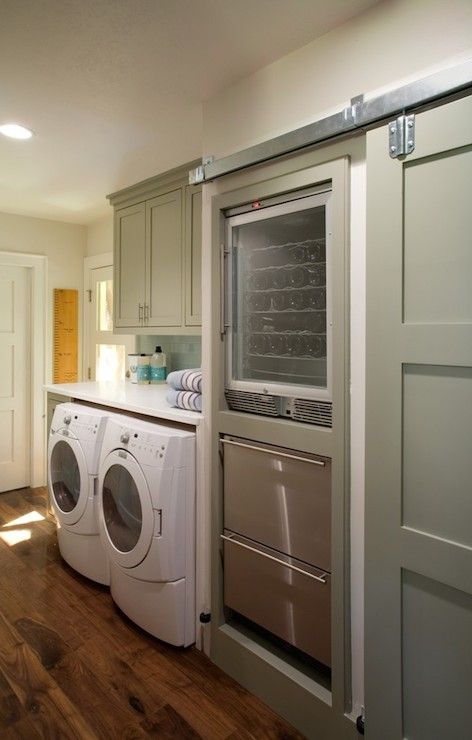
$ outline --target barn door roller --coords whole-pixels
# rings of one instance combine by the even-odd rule
[[[411,153],[415,147],[415,117],[412,113],[411,115],[402,115],[393,120],[388,123],[389,141],[389,151],[390,157],[394,158]]]

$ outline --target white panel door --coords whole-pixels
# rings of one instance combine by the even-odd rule
[[[0,266],[0,492],[19,488],[30,485],[30,319],[30,277],[28,268],[19,266]]]

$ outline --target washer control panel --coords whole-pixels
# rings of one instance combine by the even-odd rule
[[[104,441],[104,447],[103,454],[107,454],[110,449],[122,449],[133,455],[140,464],[163,468],[186,465],[193,454],[192,452],[195,441],[195,433],[165,428],[157,424],[136,422],[136,425],[126,422],[122,419],[109,419]]]

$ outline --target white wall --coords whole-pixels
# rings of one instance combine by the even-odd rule
[[[86,241],[86,230],[84,226],[5,213],[0,213],[0,251],[21,252],[46,256],[48,260],[48,316],[47,325],[48,329],[47,350],[47,379],[52,378],[52,333],[53,311],[53,288],[79,289],[79,377],[82,369],[81,354],[82,318],[83,272],[83,263]]]
[[[400,80],[417,77],[430,70],[472,56],[472,1],[466,0],[386,0],[340,27],[262,69],[221,92],[203,105],[203,147],[206,154],[222,156],[310,122],[344,106],[355,95],[390,86]]]
[[[218,157],[231,153],[318,119],[347,105],[351,97],[361,93],[367,94],[394,87],[472,56],[472,0],[387,0],[340,27],[228,88],[204,104],[204,152]],[[363,664],[364,632],[363,580],[365,393],[365,163],[359,163],[351,172],[351,430],[351,573],[353,718],[359,713],[364,694]],[[209,197],[204,202],[204,210],[210,208]],[[205,224],[210,214],[204,213]]]
[[[105,218],[88,225],[86,231],[86,256],[92,256],[113,251],[113,216],[110,207],[110,215]]]

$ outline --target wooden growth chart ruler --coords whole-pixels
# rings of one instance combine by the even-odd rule
[[[53,369],[54,383],[66,383],[77,382],[78,378],[78,291],[74,289],[54,289],[54,331],[53,354]]]

